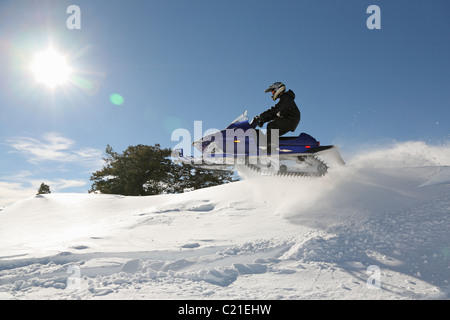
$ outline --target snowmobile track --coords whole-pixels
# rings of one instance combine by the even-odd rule
[[[246,160],[244,165],[251,170],[263,176],[291,177],[300,177],[317,178],[322,177],[328,172],[328,167],[325,162],[324,162],[317,157],[316,156],[312,156],[313,161],[317,163],[317,168],[322,168],[315,172],[297,172],[287,171],[281,170],[283,166],[280,166],[280,170],[275,172],[270,170],[264,169],[254,164],[252,164],[247,161]]]

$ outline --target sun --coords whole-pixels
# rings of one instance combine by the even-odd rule
[[[37,82],[45,85],[51,88],[61,85],[65,84],[67,82],[72,71],[67,62],[65,57],[56,51],[52,48],[49,48],[45,51],[43,51],[36,54],[31,64],[31,69],[34,75]]]

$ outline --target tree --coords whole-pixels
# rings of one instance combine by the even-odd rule
[[[110,145],[107,145],[106,150],[105,166],[100,170],[92,174],[90,180],[94,182],[89,192],[99,192],[109,194],[118,194],[134,196],[141,195],[153,195],[165,193],[181,193],[187,188],[192,188],[196,189],[225,183],[231,181],[231,173],[219,173],[197,168],[183,164],[174,164],[171,159],[171,149],[163,149],[157,144],[154,146],[148,146],[144,145],[130,146],[121,154],[114,151]]]
[[[98,191],[109,194],[136,195],[153,195],[163,193],[166,186],[170,182],[172,169],[173,164],[170,159],[171,149],[161,149],[159,145],[151,146],[142,145],[130,146],[121,154],[114,151],[110,145],[107,145],[106,151],[105,166],[91,176],[90,180],[94,182],[89,192]]]
[[[37,195],[45,194],[49,194],[51,193],[50,188],[47,184],[43,183],[41,183],[40,187],[39,187]]]

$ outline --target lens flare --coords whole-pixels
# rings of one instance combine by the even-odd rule
[[[123,104],[125,100],[124,99],[122,95],[115,93],[113,94],[111,94],[109,98],[110,98],[110,102],[115,105],[119,106]]]

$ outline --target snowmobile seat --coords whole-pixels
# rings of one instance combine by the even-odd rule
[[[304,133],[301,133],[298,137],[294,137],[290,136],[286,137],[281,137],[279,138],[280,144],[285,145],[306,145],[315,146],[319,145],[319,142],[314,138],[308,134]]]

